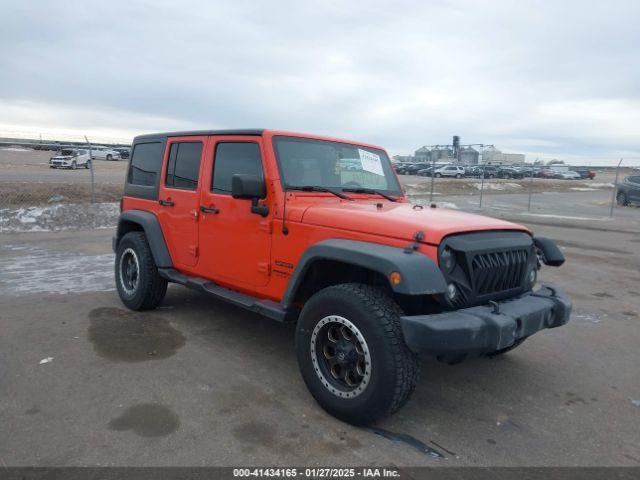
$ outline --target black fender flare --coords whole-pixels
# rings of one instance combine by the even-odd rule
[[[553,240],[543,237],[534,236],[533,240],[535,247],[542,253],[541,258],[544,264],[549,266],[560,267],[565,261],[564,255]]]
[[[401,281],[398,285],[389,284],[394,292],[399,294],[412,295],[439,294],[446,292],[447,285],[442,273],[434,261],[427,256],[414,251],[407,253],[404,249],[390,246],[358,241],[339,239],[330,239],[321,241],[309,247],[303,254],[296,266],[283,297],[282,303],[285,308],[292,306],[297,291],[311,265],[318,260],[335,260],[354,265],[367,268],[381,274],[388,279],[391,272],[398,272],[401,276]]]
[[[139,225],[143,230],[147,238],[155,263],[158,268],[172,268],[173,265],[159,221],[155,215],[149,212],[138,210],[128,210],[120,214],[118,224],[116,235],[113,240],[114,253],[120,240],[131,229],[126,226],[131,223]]]

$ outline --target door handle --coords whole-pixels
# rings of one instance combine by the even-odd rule
[[[220,210],[214,207],[210,207],[200,206],[200,211],[204,213],[218,214]]]
[[[174,202],[170,200],[165,200],[161,199],[158,201],[160,205],[165,206],[174,206]]]

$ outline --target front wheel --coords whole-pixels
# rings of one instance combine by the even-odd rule
[[[368,424],[395,412],[408,400],[416,385],[419,374],[417,357],[406,346],[401,330],[399,317],[401,312],[396,303],[381,289],[361,284],[340,284],[323,289],[306,302],[298,321],[295,346],[300,370],[306,385],[317,402],[329,413],[346,422],[359,425]]]
[[[623,192],[619,192],[616,197],[617,203],[620,206],[624,206],[628,205],[628,200],[626,196]]]
[[[439,173],[436,173],[435,176],[436,178],[440,178],[443,176]]]
[[[71,169],[74,170],[78,169],[77,168],[77,164],[76,161],[73,161],[71,165]]]
[[[111,154],[107,154],[106,156],[106,160],[109,161],[113,160],[113,156]]]
[[[88,169],[90,169],[91,165],[91,161],[89,159],[85,164],[85,168]]]
[[[160,276],[144,232],[136,231],[128,233],[122,237],[117,246],[115,266],[115,277],[117,289],[120,297],[125,306],[132,310],[147,310],[156,308],[162,301],[166,293],[167,287],[167,281]]]

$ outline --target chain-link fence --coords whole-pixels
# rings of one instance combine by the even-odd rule
[[[118,203],[122,195],[127,161],[121,157],[128,157],[128,148],[107,146],[84,140],[84,144],[65,144],[61,146],[45,148],[42,143],[39,148],[22,141],[9,142],[5,138],[0,145],[0,167],[2,171],[0,178],[0,233],[44,231],[64,229],[111,227],[117,218]]]
[[[488,214],[517,214],[535,217],[554,217],[560,219],[603,219],[612,218],[617,214],[638,216],[639,211],[631,209],[622,210],[618,207],[627,206],[639,200],[622,198],[617,184],[623,187],[635,177],[640,181],[640,158],[629,158],[616,161],[605,167],[574,167],[562,164],[546,165],[544,159],[539,159],[536,164],[457,166],[452,164],[439,167],[433,160],[430,166],[410,175],[400,176],[411,202],[423,204],[435,203],[440,206]]]

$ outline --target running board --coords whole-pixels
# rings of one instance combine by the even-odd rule
[[[188,276],[183,274],[172,268],[159,268],[158,272],[160,276],[170,282],[177,283],[193,289],[202,291],[216,298],[248,310],[278,321],[287,321],[295,319],[297,312],[286,310],[278,303],[270,300],[258,299],[248,295],[228,289],[206,279]]]

